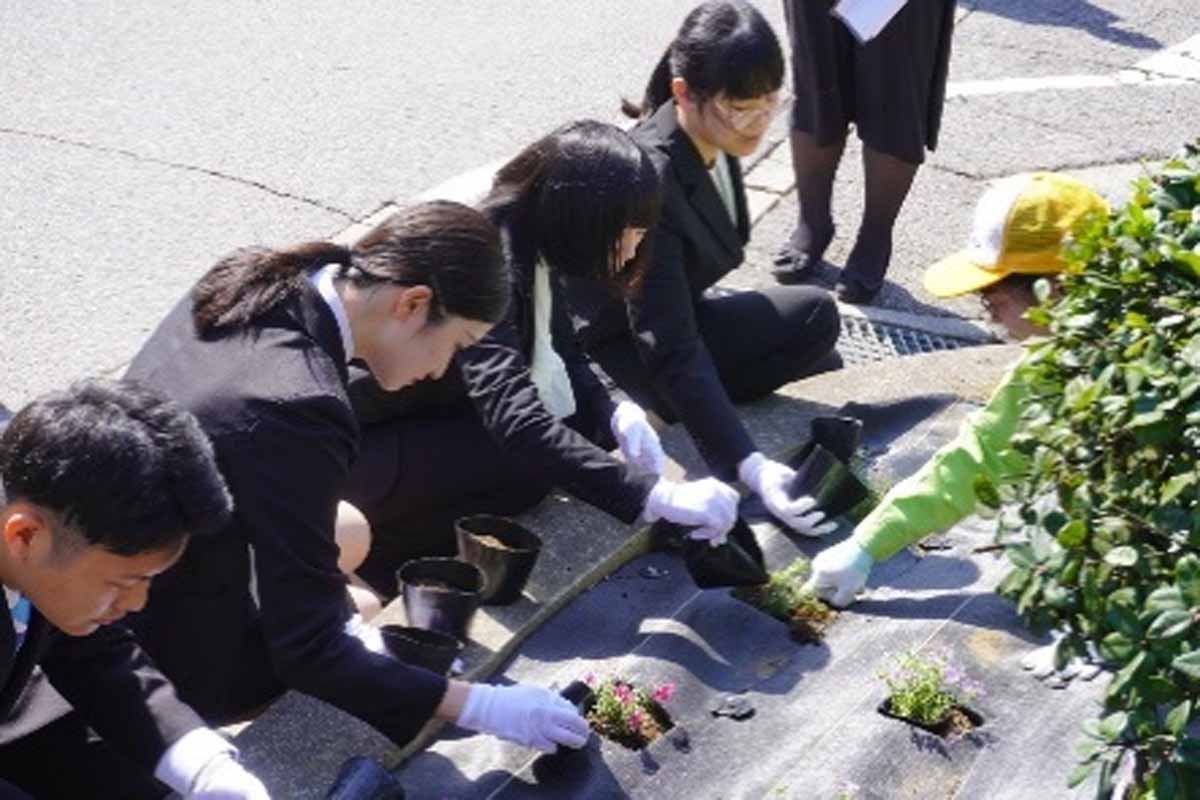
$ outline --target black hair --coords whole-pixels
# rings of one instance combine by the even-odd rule
[[[447,201],[433,201],[401,209],[350,248],[326,242],[310,242],[284,249],[244,248],[222,259],[203,276],[192,291],[192,314],[197,331],[204,335],[225,327],[245,325],[298,291],[309,273],[331,263],[342,265],[341,277],[363,284],[425,285],[434,291],[428,322],[437,323],[448,314],[493,324],[506,314],[510,293],[507,268],[501,256],[497,229],[479,212],[464,205]]]
[[[686,16],[680,29],[653,71],[640,105],[625,100],[623,110],[630,117],[648,116],[672,97],[671,82],[676,76],[684,79],[693,98],[701,105],[721,93],[736,99],[749,100],[776,91],[783,85],[785,64],[782,48],[769,23],[757,9],[743,0],[711,0],[695,8]]]
[[[100,546],[116,555],[129,556],[158,551],[183,542],[190,536],[211,534],[228,524],[233,502],[218,468],[211,444],[192,415],[162,395],[127,381],[87,380],[35,400],[15,415],[0,436],[0,478],[4,482],[0,502],[24,501],[51,512],[72,540]],[[56,539],[56,551],[69,546]]]
[[[597,280],[618,291],[628,291],[637,285],[648,259],[649,241],[642,245],[633,259],[619,270],[614,269],[614,257],[622,232],[629,227],[651,229],[657,221],[661,200],[661,182],[648,153],[625,132],[612,125],[590,120],[568,123],[529,146],[497,172],[492,189],[480,206],[497,225],[508,226],[512,234],[512,245],[521,257],[542,257],[552,269],[567,275]]]

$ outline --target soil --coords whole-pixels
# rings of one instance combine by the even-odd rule
[[[821,601],[817,600],[814,607],[800,606],[795,607],[786,618],[775,614],[771,615],[788,625],[791,638],[799,644],[815,644],[822,641],[826,631],[839,614],[836,610]],[[732,596],[766,613],[770,613],[764,606],[761,587],[744,587],[733,590]]]
[[[445,582],[432,579],[419,579],[412,584],[423,589],[436,591],[449,592],[461,592],[466,591],[458,587]]]
[[[801,644],[815,644],[822,641],[826,630],[836,619],[838,615],[837,611],[823,603],[819,603],[819,612],[803,607],[799,607],[793,610],[791,618],[787,621],[792,639]]]
[[[934,727],[943,738],[955,738],[971,731],[976,727],[974,722],[958,706],[950,710],[940,723]]]
[[[589,711],[585,716],[591,728],[598,734],[631,750],[641,750],[675,726],[665,708],[651,699],[642,710],[647,712],[648,721],[643,725],[640,734],[633,734],[623,725],[618,729],[604,721],[595,719]]]
[[[928,731],[944,739],[957,739],[972,731],[982,723],[982,718],[969,709],[961,706],[952,707],[938,723],[926,724],[908,717],[902,717],[890,711],[890,699],[880,706],[881,713],[906,722],[914,726]]]
[[[473,537],[480,542],[483,546],[497,550],[508,551],[523,551],[525,548],[511,546],[494,536],[484,534],[480,535],[477,534]]]

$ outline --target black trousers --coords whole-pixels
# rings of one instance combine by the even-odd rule
[[[170,789],[153,778],[149,771],[118,753],[89,729],[77,713],[73,712],[32,733],[0,747],[0,799],[7,800],[29,796],[38,800],[90,800],[158,800],[169,794]]]
[[[840,331],[840,317],[830,293],[810,286],[780,286],[758,291],[711,290],[694,305],[696,324],[730,399],[737,404],[762,398],[783,385],[800,378],[842,367],[841,356],[834,350]],[[658,392],[630,334],[594,342],[588,349],[588,353],[630,398],[670,423],[678,420],[670,401]],[[674,398],[685,403],[689,398]]]
[[[367,560],[356,573],[386,598],[397,594],[395,571],[408,559],[429,556],[453,556],[457,552],[453,523],[460,516],[481,513],[516,515],[534,506],[547,495],[552,487],[541,475],[500,449],[470,406],[459,405],[452,414],[405,416],[366,427],[362,433],[359,456],[342,496],[361,510],[372,525],[373,541]]]

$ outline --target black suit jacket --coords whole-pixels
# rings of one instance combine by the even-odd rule
[[[346,394],[346,359],[335,317],[316,291],[305,282],[301,290],[250,325],[202,339],[193,328],[190,298],[184,298],[160,325],[132,363],[127,375],[164,392],[196,415],[211,440],[235,501],[234,519],[221,533],[194,541],[179,563],[153,583],[147,608],[133,623],[144,645],[177,686],[182,697],[209,719],[220,720],[264,699],[262,687],[284,685],[315,696],[360,717],[400,744],[410,739],[431,716],[446,690],[446,679],[370,651],[345,629],[351,614],[334,536],[337,501],[357,448],[358,428]]]
[[[552,309],[551,330],[554,349],[565,362],[578,409],[570,420],[558,420],[543,406],[529,372],[534,336],[534,279],[537,254],[511,225],[501,225],[505,254],[513,275],[513,300],[506,318],[494,327],[479,343],[456,354],[453,366],[433,385],[418,386],[390,393],[383,391],[366,370],[354,369],[350,395],[361,420],[373,420],[445,410],[468,399],[497,444],[519,461],[539,469],[548,482],[630,524],[641,514],[655,478],[632,473],[627,466],[600,447],[615,448],[610,423],[615,404],[576,342],[562,285],[551,273]]]
[[[166,749],[189,731],[202,726],[204,721],[178,699],[172,686],[139,647],[131,631],[122,625],[106,625],[87,637],[68,637],[55,629],[34,609],[21,648],[14,653],[15,632],[6,607],[0,618],[0,746],[28,734],[61,715],[61,704],[44,692],[34,691],[38,680],[47,680],[111,746],[152,772]]]
[[[592,318],[579,325],[581,338],[592,344],[611,337],[632,335],[657,392],[667,400],[706,457],[715,474],[726,480],[735,478],[737,464],[756,449],[722,384],[696,324],[695,307],[705,291],[742,263],[750,228],[740,162],[735,158],[728,158],[738,214],[735,226],[700,155],[688,135],[678,126],[675,103],[671,100],[636,126],[631,135],[648,151],[663,180],[663,205],[659,223],[646,239],[652,257],[641,287],[622,308],[611,306],[592,311]]]

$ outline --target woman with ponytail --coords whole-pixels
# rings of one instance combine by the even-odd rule
[[[188,702],[210,721],[221,723],[253,714],[289,687],[318,697],[366,721],[399,744],[409,741],[432,716],[548,751],[560,743],[578,747],[584,743],[588,727],[570,704],[548,690],[525,686],[495,687],[450,680],[391,658],[378,633],[353,612],[335,538],[339,497],[357,453],[360,433],[346,392],[348,360],[361,359],[385,388],[396,389],[442,373],[455,352],[480,340],[505,313],[511,293],[495,227],[476,211],[455,203],[433,202],[402,210],[350,249],[326,243],[310,243],[282,250],[250,249],[236,252],[213,267],[158,327],[131,365],[128,376],[160,390],[194,413],[211,440],[234,500],[234,520],[218,534],[193,543],[177,566],[154,583],[147,608],[133,623],[143,643]]]
[[[746,2],[719,0],[699,5],[688,16],[654,72],[640,106],[627,105],[626,110],[643,116],[632,135],[648,150],[664,180],[661,217],[646,239],[653,252],[640,286],[621,303],[577,285],[572,300],[579,307],[592,306],[579,332],[588,352],[633,399],[669,421],[681,420],[719,479],[740,478],[779,519],[798,532],[816,536],[830,529],[810,498],[790,499],[786,491],[793,470],[760,454],[732,404],[762,397],[788,382],[841,364],[834,349],[841,325],[836,306],[829,294],[811,287],[775,287],[762,291],[716,291],[715,284],[742,264],[751,229],[739,160],[757,150],[780,103],[784,64],[778,40],[763,16]]]
[[[628,400],[615,403],[576,344],[560,282],[568,276],[594,281],[615,297],[636,289],[648,255],[639,240],[657,217],[660,202],[659,179],[647,154],[623,130],[601,122],[581,121],[565,125],[526,148],[497,172],[491,192],[483,201],[484,213],[499,227],[505,258],[512,272],[514,301],[506,318],[476,345],[459,353],[446,377],[395,393],[383,392],[368,372],[352,377],[350,394],[364,429],[362,454],[351,475],[346,497],[370,519],[376,542],[361,575],[382,591],[393,591],[395,568],[410,557],[455,553],[454,518],[471,513],[515,514],[535,505],[556,485],[626,523],[663,518],[699,528],[692,536],[720,541],[736,519],[737,491],[714,479],[678,483],[659,477],[665,459],[657,435],[641,408]],[[625,463],[606,451],[620,446]]]

